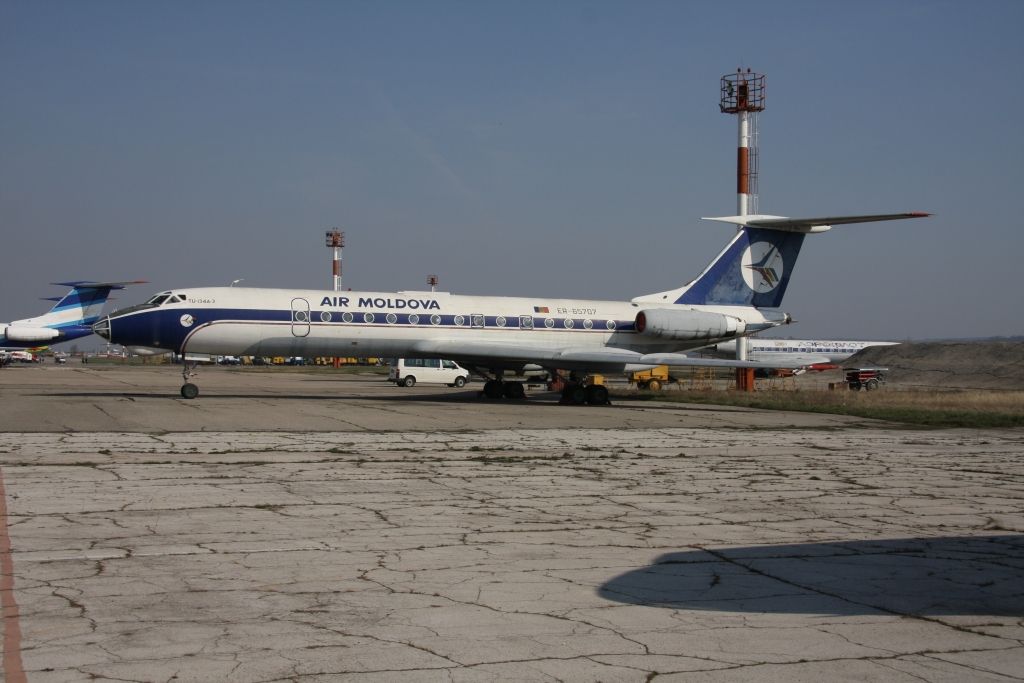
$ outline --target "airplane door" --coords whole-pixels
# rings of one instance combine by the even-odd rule
[[[293,336],[300,337],[305,337],[309,335],[310,331],[310,311],[309,302],[303,298],[293,298],[291,304],[291,329]]]

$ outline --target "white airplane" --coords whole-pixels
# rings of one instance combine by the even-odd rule
[[[72,287],[64,296],[50,299],[56,302],[50,310],[36,317],[0,324],[0,349],[28,349],[72,340],[93,334],[91,326],[98,320],[111,291],[124,289],[125,285],[141,283],[145,281],[103,282],[78,281],[54,284]]]
[[[813,369],[820,369],[815,366],[834,365],[845,360],[862,349],[875,346],[895,345],[899,342],[883,341],[854,341],[762,338],[753,337],[749,340],[748,359],[765,363],[773,363],[780,367],[804,366]],[[736,339],[716,344],[705,349],[700,349],[698,353],[723,358],[736,358]]]
[[[800,219],[763,215],[711,218],[741,227],[725,248],[697,278],[677,289],[635,297],[629,301],[568,300],[543,297],[492,297],[455,295],[442,292],[348,292],[228,287],[175,289],[159,293],[143,304],[111,313],[92,326],[97,335],[115,343],[213,355],[422,357],[451,359],[488,379],[483,392],[489,398],[523,398],[523,383],[503,379],[505,371],[520,372],[529,365],[572,371],[563,399],[572,403],[607,403],[607,390],[601,386],[582,387],[575,379],[587,372],[616,373],[664,364],[756,368],[778,367],[754,361],[693,359],[681,352],[773,328],[791,321],[791,316],[779,309],[805,235],[829,230],[831,225],[923,217],[925,213],[894,214]],[[190,380],[194,368],[186,364],[181,396],[194,399],[200,390]]]

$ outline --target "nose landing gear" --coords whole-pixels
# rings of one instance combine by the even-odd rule
[[[189,362],[183,351],[182,356],[183,369],[182,374],[184,383],[180,390],[182,398],[189,399],[195,399],[199,394],[199,389],[197,385],[189,381],[193,377],[197,375],[196,369],[198,361]]]

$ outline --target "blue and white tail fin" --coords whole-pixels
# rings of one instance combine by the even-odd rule
[[[62,342],[92,335],[91,326],[99,317],[112,290],[123,289],[125,285],[140,283],[144,281],[96,283],[79,281],[55,284],[72,287],[68,293],[56,300],[56,304],[48,311],[36,317],[14,321],[8,324],[0,323],[0,348],[33,348],[42,345]]]
[[[705,219],[735,224],[741,227],[732,240],[696,279],[681,288],[634,298],[633,302],[654,302],[696,305],[729,305],[774,308],[780,307],[806,234],[828,231],[832,225],[925,217],[927,213],[905,213],[899,214],[830,217],[798,219],[777,216],[757,215],[710,218]]]
[[[98,319],[111,291],[123,289],[127,284],[138,284],[142,281],[106,282],[76,281],[53,284],[71,287],[70,291],[58,299],[52,308],[40,316],[15,322],[22,324],[28,324],[48,327],[89,326]]]

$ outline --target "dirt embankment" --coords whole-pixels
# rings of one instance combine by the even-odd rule
[[[869,347],[842,362],[845,367],[881,366],[889,368],[888,380],[891,385],[910,388],[985,389],[1024,390],[1024,342],[937,342],[903,343],[893,346]]]

